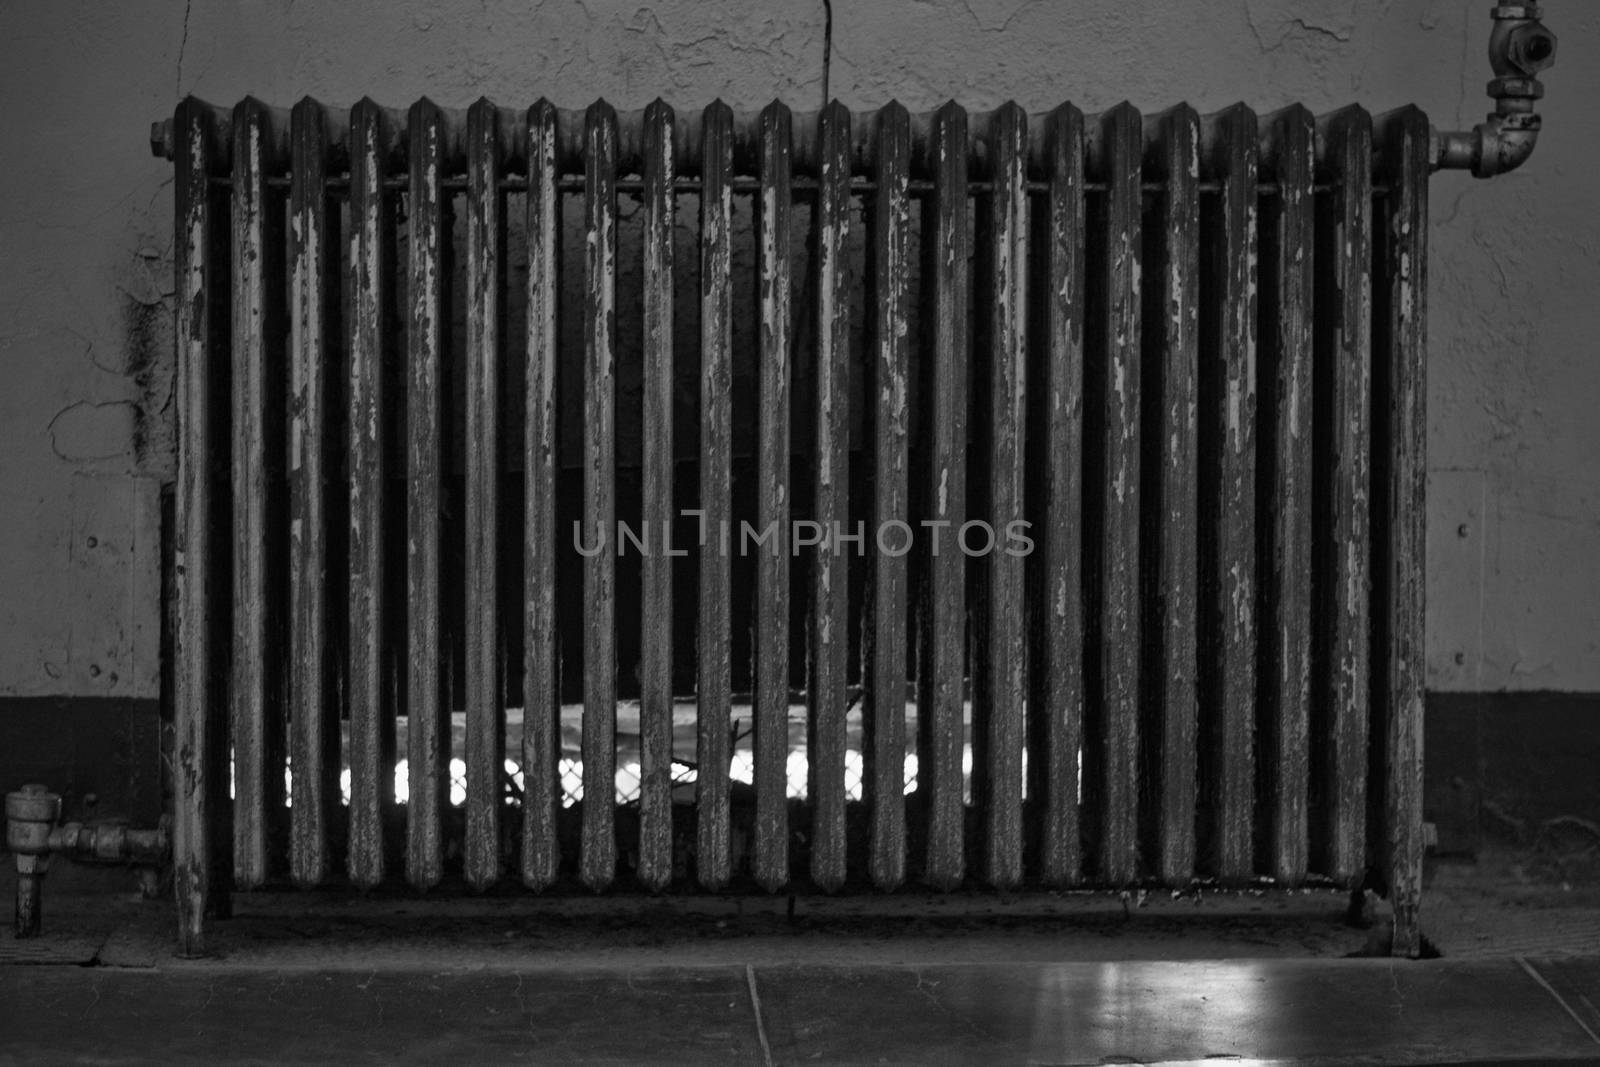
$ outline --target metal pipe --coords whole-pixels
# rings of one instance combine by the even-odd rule
[[[42,880],[48,870],[51,855],[49,836],[61,809],[60,796],[49,793],[43,785],[29,784],[7,795],[5,803],[7,849],[16,857],[17,889],[15,918],[17,938],[37,937],[41,928]]]
[[[1503,4],[1491,9],[1494,25],[1488,44],[1488,56],[1494,77],[1486,87],[1496,106],[1484,122],[1467,131],[1433,131],[1432,157],[1434,169],[1470,169],[1475,177],[1486,178],[1509,172],[1522,164],[1535,149],[1542,121],[1534,112],[1535,102],[1543,96],[1543,87],[1536,75],[1554,64],[1557,40],[1554,34],[1539,21],[1541,12],[1536,4]]]
[[[40,934],[42,915],[42,883],[53,856],[60,853],[80,862],[105,863],[125,863],[159,870],[170,857],[170,831],[166,816],[154,830],[137,830],[118,823],[83,824],[72,822],[56,826],[61,810],[61,798],[40,784],[29,784],[5,796],[6,844],[15,857],[18,879],[15,917],[17,938],[31,938]],[[141,886],[147,897],[152,895],[153,880],[148,871],[141,870]]]

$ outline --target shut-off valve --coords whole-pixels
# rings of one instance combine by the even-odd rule
[[[115,822],[87,824],[72,822],[58,825],[62,806],[61,797],[39,784],[29,784],[5,796],[6,844],[15,859],[17,873],[16,936],[22,938],[37,937],[41,930],[43,881],[54,855],[60,854],[80,862],[133,865],[139,868],[142,890],[147,897],[155,896],[161,872],[170,859],[169,821],[165,816],[155,830],[137,830]]]

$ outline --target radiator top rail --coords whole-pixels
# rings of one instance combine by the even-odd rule
[[[519,187],[526,175],[529,114],[546,109],[554,111],[557,134],[556,169],[563,174],[583,174],[585,131],[589,119],[611,112],[616,124],[616,175],[641,175],[647,108],[618,112],[602,99],[581,110],[556,107],[543,100],[524,110],[495,105],[484,99],[474,107],[495,107],[503,181],[510,189]],[[677,112],[659,99],[649,107],[665,107],[673,121],[674,168],[680,184],[701,177],[704,117],[720,108],[732,117],[734,174],[753,177],[758,171],[762,111],[734,110],[718,99],[706,108]],[[190,98],[180,104],[178,112],[210,120],[212,174],[225,177],[232,169],[232,139],[228,133],[236,116],[249,108],[263,116],[263,163],[271,174],[288,175],[292,108],[266,105],[248,96],[233,109]],[[407,172],[409,128],[418,113],[437,112],[443,139],[443,178],[464,180],[467,170],[468,109],[440,107],[425,97],[406,109],[381,106],[367,99],[356,105],[382,113],[387,173],[402,178]],[[1146,177],[1163,174],[1161,131],[1167,118],[1193,112],[1187,103],[1143,115],[1125,101],[1103,113],[1086,115],[1082,124],[1087,188],[1103,187],[1108,171],[1103,121],[1130,111],[1142,125]],[[875,175],[879,127],[884,114],[906,110],[897,102],[855,116],[836,100],[828,106],[849,120],[851,176],[863,180]],[[326,106],[307,96],[295,108],[320,108],[326,124],[326,170],[330,184],[338,184],[349,171],[351,110]],[[799,186],[818,177],[819,111],[791,111],[790,169]],[[1000,114],[1022,110],[1013,102],[993,110],[968,112],[967,170],[972,179],[992,178],[993,131]],[[965,110],[951,101],[936,110],[908,114],[911,136],[910,176],[916,185],[932,180],[936,168],[929,159],[930,131],[938,115]],[[1261,116],[1258,179],[1269,193],[1278,177],[1277,123],[1310,112],[1299,103]],[[1224,139],[1222,131],[1235,117],[1256,115],[1242,103],[1199,117],[1201,136],[1190,168],[1195,176],[1211,171],[1207,161]],[[1326,180],[1333,168],[1329,130],[1361,107],[1352,105],[1315,118],[1314,154],[1318,181]],[[156,121],[151,128],[151,154],[170,161],[176,158],[175,118]],[[1045,183],[1049,146],[1043,137],[1029,138],[1027,167],[1030,183]],[[1374,156],[1375,172],[1383,172],[1383,160]],[[1040,126],[1050,112],[1031,116]],[[788,110],[779,100],[768,106]],[[1055,110],[1078,110],[1069,103]]]

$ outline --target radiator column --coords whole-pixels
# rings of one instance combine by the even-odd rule
[[[1029,796],[1044,805],[1040,835],[1040,876],[1047,885],[1074,886],[1084,881],[1080,809],[1085,703],[1084,667],[1083,546],[1085,248],[1084,117],[1077,108],[1064,104],[1045,119],[1042,140],[1048,199],[1033,201],[1035,294],[1030,307],[1034,326],[1034,361],[1029,370],[1030,413],[1027,506],[1035,548],[1026,571],[1030,593]]]
[[[413,104],[408,121],[409,167],[409,292],[407,412],[407,596],[408,728],[407,879],[421,890],[437,884],[443,875],[442,809],[448,795],[450,738],[448,693],[442,668],[446,649],[441,634],[441,551],[443,448],[443,358],[448,330],[446,250],[449,244],[448,206],[441,188],[449,133],[442,112],[430,100]]]
[[[564,543],[557,528],[557,485],[560,468],[559,339],[561,201],[558,187],[558,110],[543,99],[528,111],[526,152],[529,174],[525,211],[528,272],[525,398],[523,554],[524,714],[521,761],[524,778],[521,849],[521,878],[529,889],[545,889],[557,879],[560,863],[557,821],[561,796],[560,757],[559,629],[556,595],[556,564]]]
[[[910,353],[908,339],[911,204],[908,190],[911,149],[910,117],[902,106],[891,104],[877,113],[876,189],[868,210],[870,253],[866,300],[869,336],[865,419],[871,448],[870,574],[863,628],[863,738],[870,816],[870,874],[874,885],[886,890],[898,887],[905,879],[907,854],[905,797],[906,719],[910,643],[907,633],[909,577],[907,559],[915,534],[909,522]]]
[[[849,616],[848,577],[849,547],[833,540],[835,533],[851,534],[850,497],[850,432],[851,372],[848,272],[843,256],[849,236],[851,115],[836,100],[821,112],[818,130],[819,187],[816,208],[816,315],[814,493],[813,519],[821,528],[821,540],[811,570],[809,657],[809,746],[812,818],[810,878],[827,891],[839,890],[846,878],[846,825],[847,679],[852,621]]]

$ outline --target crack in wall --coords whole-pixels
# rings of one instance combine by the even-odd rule
[[[181,99],[183,95],[183,80],[182,75],[183,63],[189,32],[189,24],[192,7],[192,0],[186,0],[176,75],[176,98]]]
[[[831,0],[822,0],[825,13],[822,71],[822,91],[821,108],[825,110],[830,100],[830,74],[832,50],[833,16],[832,4]]]
[[[50,437],[52,451],[61,460],[76,464],[95,463],[132,457],[130,426],[137,414],[135,402],[128,400],[95,401],[81,400],[62,407],[54,413],[44,430]]]
[[[1244,0],[1243,7],[1245,19],[1257,43],[1258,50],[1264,55],[1284,48],[1293,37],[1303,41],[1321,39],[1341,46],[1353,42],[1356,26],[1353,4],[1343,23],[1332,24],[1308,14],[1280,15],[1273,24],[1277,36],[1269,42],[1267,35],[1263,30],[1263,18],[1259,17],[1251,0]]]
[[[963,0],[963,5],[983,32],[992,33],[1004,33],[1023,12],[1036,4],[1038,0],[1024,0],[1016,5],[998,25],[991,24],[985,21],[971,0]]]

